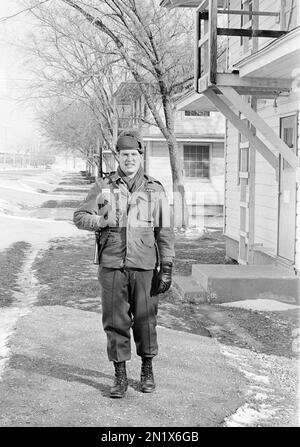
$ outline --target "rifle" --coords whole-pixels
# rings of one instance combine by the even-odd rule
[[[94,264],[99,265],[100,261],[100,255],[101,237],[101,230],[100,232],[99,230],[95,232],[95,240],[94,251],[93,262]]]

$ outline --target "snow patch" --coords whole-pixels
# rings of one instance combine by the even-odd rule
[[[20,318],[30,311],[32,305],[38,297],[39,286],[32,270],[34,260],[39,250],[48,248],[48,240],[58,237],[72,237],[84,234],[70,222],[47,219],[41,219],[25,216],[11,215],[21,209],[21,205],[26,208],[39,206],[45,201],[51,199],[71,199],[70,195],[43,194],[35,191],[34,187],[44,185],[46,189],[56,187],[47,182],[57,183],[61,175],[46,173],[42,175],[27,177],[17,171],[8,179],[1,179],[0,190],[0,250],[8,247],[15,242],[22,241],[30,243],[32,247],[27,257],[22,270],[18,277],[19,292],[15,292],[13,304],[9,307],[0,308],[0,379],[10,355],[9,341]],[[15,176],[20,176],[21,180],[15,180]]]
[[[276,412],[272,408],[271,406],[266,405],[262,404],[259,409],[255,409],[246,403],[246,404],[239,408],[235,414],[225,419],[225,423],[224,426],[229,427],[247,427],[252,426],[250,427],[258,426],[261,420],[267,420],[271,418]]]
[[[267,376],[259,375],[253,373],[247,370],[243,369],[240,368],[240,370],[245,376],[248,379],[254,380],[256,382],[267,384],[269,383],[269,379]]]
[[[24,191],[24,188],[21,183],[21,186],[19,181],[19,187],[15,186],[11,186],[0,184],[0,188],[1,188],[14,191],[22,192],[22,193],[26,192],[30,192],[32,194],[37,195],[41,195],[45,196],[43,195],[45,194],[37,192],[33,190],[33,189],[28,186],[27,186]]]
[[[23,220],[28,221],[41,222],[41,219],[33,217],[21,216],[14,216],[3,214],[0,213],[0,218],[4,218],[14,220]],[[50,219],[42,219],[42,222],[45,223],[57,224],[61,224],[65,225],[66,223],[65,221],[61,221]]]
[[[25,262],[23,270],[19,275],[18,280],[18,285],[23,292],[15,292],[13,305],[7,308],[0,308],[0,380],[6,365],[9,360],[11,351],[10,352],[9,341],[16,327],[19,318],[25,315],[29,312],[32,305],[37,298],[39,290],[37,286],[38,282],[33,273],[32,268],[33,263],[39,250],[40,249],[36,248],[31,250]]]
[[[266,400],[268,397],[269,396],[265,393],[256,393],[255,395],[255,399],[258,400]]]
[[[269,426],[273,426],[275,420],[277,425],[279,421],[285,420],[287,424],[293,419],[296,410],[294,404],[286,405],[286,399],[290,400],[292,391],[296,394],[296,385],[298,373],[296,374],[296,368],[297,361],[270,355],[257,353],[241,348],[221,345],[221,351],[225,356],[233,367],[243,374],[247,381],[246,389],[244,391],[245,402],[236,412],[225,419],[223,425],[225,427],[251,427],[256,426],[260,427]],[[290,374],[288,385],[283,377]]]
[[[265,311],[282,311],[292,309],[299,309],[300,306],[269,299],[252,299],[244,300],[226,303],[218,304],[221,306],[227,307],[242,308],[250,310]]]
[[[84,234],[81,230],[79,230],[70,222],[21,217],[7,215],[5,214],[0,214],[0,232],[1,236],[0,241],[0,250],[5,248],[14,243],[20,241],[24,241],[34,245],[43,243],[52,238],[61,237],[70,237]]]
[[[3,193],[6,191],[17,192],[21,192],[22,194],[23,195],[19,196],[19,200],[23,200],[26,201],[28,197],[39,198],[43,201],[41,202],[51,199],[70,199],[70,195],[66,194],[45,193],[43,193],[36,191],[29,187],[26,188],[6,185],[0,184],[0,189],[5,190],[1,192]],[[73,196],[78,197],[79,195],[82,196],[87,192],[83,191],[83,193],[72,193]]]

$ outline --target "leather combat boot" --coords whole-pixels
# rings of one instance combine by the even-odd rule
[[[141,391],[145,393],[150,393],[154,391],[155,389],[155,385],[153,372],[152,365],[152,358],[150,357],[142,357],[141,376]]]
[[[110,397],[113,398],[120,398],[124,397],[125,393],[126,392],[128,387],[128,383],[126,371],[126,366],[125,361],[121,362],[114,362],[115,374],[114,382],[113,385],[110,390]]]

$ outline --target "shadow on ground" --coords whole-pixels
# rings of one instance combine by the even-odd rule
[[[55,378],[61,380],[71,382],[77,382],[92,387],[101,392],[103,396],[109,398],[110,390],[110,385],[105,385],[95,379],[99,379],[104,378],[113,381],[114,376],[109,374],[102,373],[102,372],[85,368],[81,368],[77,366],[59,362],[55,360],[42,358],[34,358],[22,355],[16,354],[10,359],[9,366],[14,369],[20,370],[34,374],[38,374]],[[139,381],[128,378],[128,384],[136,391],[141,392]]]

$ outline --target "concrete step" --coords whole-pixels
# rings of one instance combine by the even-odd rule
[[[236,301],[246,299],[253,299],[262,298],[275,299],[286,302],[296,304],[300,304],[300,278],[295,276],[293,272],[277,266],[267,265],[253,265],[249,266],[233,265],[211,264],[204,264],[200,265],[193,265],[191,279],[198,282],[201,293],[206,292],[208,301],[212,301],[218,303]]]

